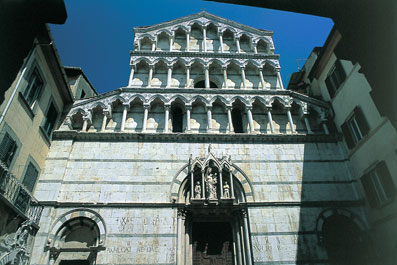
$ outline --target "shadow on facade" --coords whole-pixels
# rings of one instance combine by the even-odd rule
[[[327,264],[338,265],[371,264],[371,250],[367,227],[363,222],[362,211],[363,206],[357,196],[353,186],[356,185],[348,169],[348,165],[339,148],[338,143],[307,143],[304,148],[302,175],[300,195],[301,204],[298,211],[299,215],[296,238],[297,247],[296,252],[296,258],[297,264]]]

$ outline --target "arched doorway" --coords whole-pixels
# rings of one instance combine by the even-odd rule
[[[248,216],[248,212],[243,206],[246,201],[245,191],[240,181],[233,173],[235,169],[230,157],[216,158],[210,151],[207,157],[199,157],[189,160],[188,173],[180,185],[178,197],[179,203],[184,203],[184,207],[178,207],[178,250],[177,263],[189,265],[215,264],[224,265],[235,265],[252,264]]]
[[[321,223],[322,223],[320,237],[321,242],[327,253],[329,262],[332,265],[341,265],[360,264],[362,265],[369,264],[370,252],[368,246],[368,239],[364,232],[354,220],[354,215],[347,210],[337,209],[325,211],[320,217]]]

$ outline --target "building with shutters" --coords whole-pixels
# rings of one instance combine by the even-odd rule
[[[0,106],[0,238],[0,264],[28,264],[34,236],[39,228],[39,221],[43,207],[38,202],[33,195],[39,176],[44,168],[44,163],[51,145],[53,132],[59,125],[64,112],[68,110],[76,98],[68,84],[68,80],[73,78],[71,74],[67,75],[59,59],[49,28],[44,23],[38,32],[31,49],[15,79],[5,93],[5,99]],[[93,95],[97,94],[91,85],[86,85],[83,81],[76,85],[75,91],[84,89]]]
[[[275,50],[271,31],[257,29],[204,12],[155,25],[134,28],[134,49],[130,54],[130,75],[126,86],[100,95],[75,101],[63,119],[60,127],[52,133],[51,147],[34,193],[44,210],[34,244],[31,264],[239,264],[369,264],[368,225],[358,184],[352,170],[350,160],[340,135],[334,130],[331,121],[335,115],[330,105],[324,101],[284,88],[281,81],[279,60]]]
[[[364,76],[360,71],[360,64],[338,58],[333,50],[341,37],[339,31],[334,28],[331,32],[323,48],[315,48],[307,60],[305,65],[301,71],[293,74],[288,88],[292,90],[304,91],[309,95],[330,102],[335,113],[333,120],[336,128],[343,136],[348,158],[351,162],[353,172],[355,179],[359,185],[366,200],[366,210],[371,226],[371,238],[373,246],[376,250],[373,255],[374,264],[397,264],[397,232],[395,228],[397,223],[397,203],[396,198],[397,168],[397,132],[389,118],[381,115],[371,96],[372,89]]]

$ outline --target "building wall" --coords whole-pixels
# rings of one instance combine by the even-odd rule
[[[54,232],[52,226],[68,211],[89,209],[99,214],[106,225],[106,249],[98,254],[97,264],[175,264],[177,240],[177,211],[171,200],[172,194],[178,191],[180,184],[175,186],[175,178],[188,161],[190,156],[206,156],[208,144],[173,140],[165,142],[113,141],[55,140],[52,144],[35,196],[46,205],[40,225],[40,230],[35,242],[32,264],[47,264],[49,252],[43,250],[50,233]],[[285,262],[295,263],[296,259],[309,260],[317,260],[319,265],[327,258],[325,249],[318,244],[316,226],[318,218],[323,211],[338,204],[358,200],[358,196],[347,159],[338,142],[287,143],[212,143],[212,152],[218,157],[230,155],[232,160],[248,177],[248,183],[242,183],[243,188],[250,184],[253,192],[252,196],[247,194],[249,214],[249,227],[251,235],[251,245],[255,264],[262,264],[268,262]],[[361,207],[347,204],[346,208],[362,219]],[[317,206],[302,207],[302,203],[321,203]],[[49,206],[53,203],[59,203],[58,207]]]
[[[359,73],[360,67],[359,63],[353,64],[349,61],[341,60],[341,63],[346,74],[346,78],[337,91],[332,99],[329,95],[325,81],[331,68],[335,63],[337,59],[334,53],[332,54],[318,80],[313,78],[310,90],[316,94],[320,94],[323,100],[330,101],[335,113],[334,121],[338,131],[342,133],[341,126],[353,112],[356,106],[360,107],[369,126],[369,133],[350,150],[345,144],[345,148],[352,165],[355,179],[361,184],[361,177],[368,172],[369,169],[381,161],[385,161],[395,186],[397,185],[397,133],[395,129],[388,118],[381,116],[371,96],[372,89],[363,74]],[[393,264],[396,262],[394,253],[395,251],[397,231],[392,227],[396,225],[397,201],[395,198],[387,203],[376,208],[370,206],[367,198],[367,211],[368,217],[372,225],[372,231],[373,243],[377,250],[376,256],[380,263],[377,264]],[[364,196],[368,196],[361,185],[361,192]]]

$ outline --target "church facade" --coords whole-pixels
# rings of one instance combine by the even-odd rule
[[[34,245],[31,264],[236,264],[344,264],[366,264],[367,231],[368,227],[363,210],[362,196],[357,186],[341,136],[333,131],[328,120],[332,120],[333,112],[326,102],[284,89],[280,74],[279,55],[275,54],[271,31],[260,30],[203,12],[156,25],[135,28],[134,50],[130,55],[131,71],[128,86],[97,96],[77,100],[67,114],[61,127],[54,132],[50,150],[34,194],[44,208]]]

